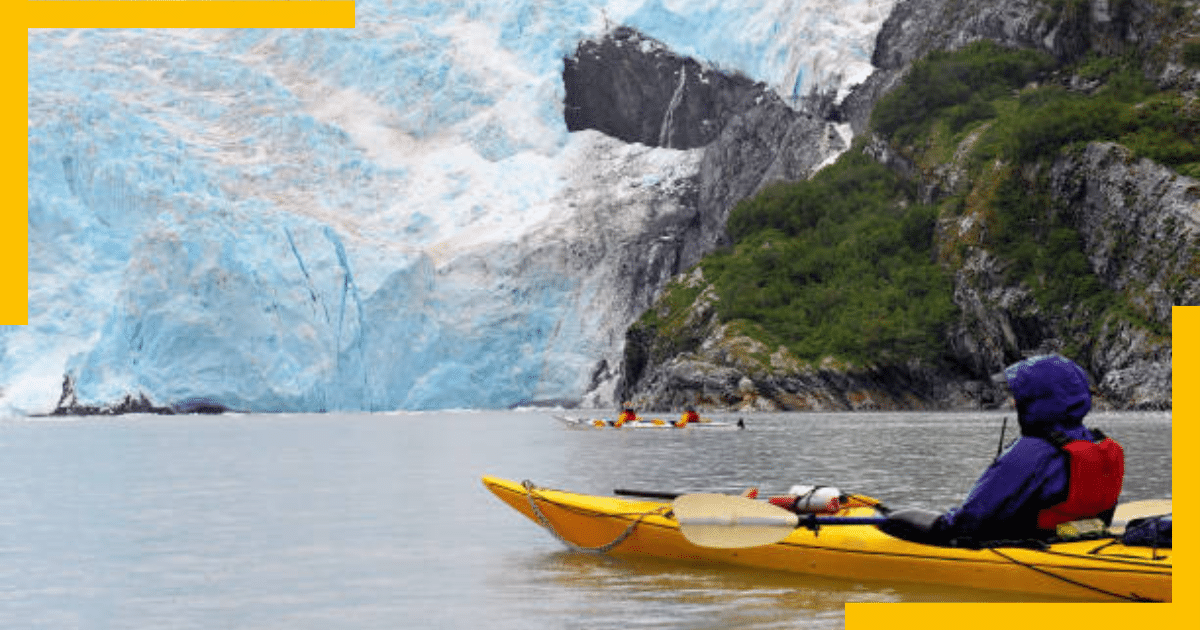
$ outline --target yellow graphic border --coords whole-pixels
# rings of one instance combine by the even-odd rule
[[[97,2],[65,2],[47,0],[21,2],[17,17],[29,28],[200,27],[243,28],[352,28],[354,24],[354,3],[349,1],[288,2],[274,1]],[[932,625],[954,624],[974,628],[1011,628],[1023,626],[1172,627],[1197,615],[1184,612],[1195,604],[1186,595],[1194,585],[1195,569],[1187,559],[1193,555],[1185,543],[1174,549],[1174,554],[1183,554],[1174,580],[1175,604],[887,604],[853,603],[846,605],[846,628],[926,628]],[[28,304],[27,213],[19,211],[28,204],[11,199],[0,226],[0,324],[26,324]],[[1173,426],[1173,443],[1197,443],[1191,437],[1196,431],[1187,419],[1196,415],[1200,393],[1190,387],[1200,355],[1200,307],[1175,307],[1174,312],[1174,379],[1182,394],[1173,403],[1185,422]],[[3,172],[13,179],[27,171],[27,151],[16,151]],[[15,50],[20,33],[10,26],[1,39],[7,50],[6,59],[27,58],[27,53]],[[1186,481],[1179,487],[1186,488],[1194,473],[1191,458],[1172,457],[1177,469],[1173,474]],[[16,111],[5,112],[5,146],[16,147]],[[19,73],[27,79],[27,68],[5,63],[5,77],[15,82]],[[1189,540],[1188,502],[1172,493],[1185,511],[1182,540]],[[13,183],[10,196],[14,198],[21,185]],[[806,621],[797,619],[797,627],[803,627]]]

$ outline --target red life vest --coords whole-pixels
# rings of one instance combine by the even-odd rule
[[[1085,518],[1093,518],[1114,507],[1122,488],[1124,469],[1123,449],[1118,443],[1097,430],[1092,430],[1097,438],[1096,442],[1085,440],[1073,440],[1060,433],[1050,440],[1059,448],[1067,453],[1069,464],[1068,493],[1064,501],[1052,507],[1041,510],[1038,514],[1037,524],[1040,529],[1053,530],[1058,524]]]

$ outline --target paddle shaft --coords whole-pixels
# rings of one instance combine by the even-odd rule
[[[889,521],[886,517],[853,517],[819,516],[810,515],[806,516],[796,515],[795,528],[816,526],[839,525],[880,525]],[[767,517],[756,517],[752,516],[740,517],[732,522],[729,517],[719,517],[705,518],[695,517],[687,519],[684,524],[691,526],[712,526],[739,527],[774,526],[778,525],[778,519]]]
[[[618,488],[613,491],[615,495],[663,499],[667,499],[672,500],[682,495],[682,493],[643,490],[625,489]]]
[[[697,546],[720,548],[743,548],[767,545],[782,541],[799,528],[808,528],[817,532],[821,526],[856,525],[880,526],[891,521],[895,514],[890,517],[849,517],[801,515],[771,504],[742,497],[717,494],[692,494],[679,496],[673,502],[673,513],[684,537]],[[1141,502],[1119,505],[1117,511],[1128,519],[1149,513],[1159,514],[1170,513],[1170,500]]]

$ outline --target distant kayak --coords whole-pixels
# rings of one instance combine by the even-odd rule
[[[660,418],[653,418],[641,419],[627,422],[619,427],[615,426],[615,421],[611,418],[593,418],[556,415],[555,418],[571,428],[584,429],[672,429],[734,430],[745,429],[745,422],[740,419],[735,423],[704,420],[689,423],[683,427],[677,426],[674,421]]]

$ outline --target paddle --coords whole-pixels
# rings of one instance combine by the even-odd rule
[[[1112,522],[1108,529],[1113,533],[1118,534],[1122,533],[1129,522],[1136,519],[1168,514],[1172,513],[1172,499],[1148,499],[1119,504],[1114,513]]]
[[[689,494],[680,496],[673,501],[673,512],[685,538],[697,546],[717,548],[740,548],[760,546],[775,543],[785,538],[799,527],[817,528],[824,525],[880,525],[888,520],[882,517],[821,517],[813,515],[799,515],[766,502],[723,494]]]
[[[823,525],[881,525],[889,520],[885,517],[821,517],[813,515],[799,515],[766,502],[723,494],[688,494],[680,496],[673,501],[673,512],[684,537],[697,546],[716,548],[742,548],[768,545],[781,541],[799,527],[809,527],[815,531]],[[1109,532],[1119,535],[1130,520],[1171,513],[1171,499],[1135,501],[1118,505]]]

